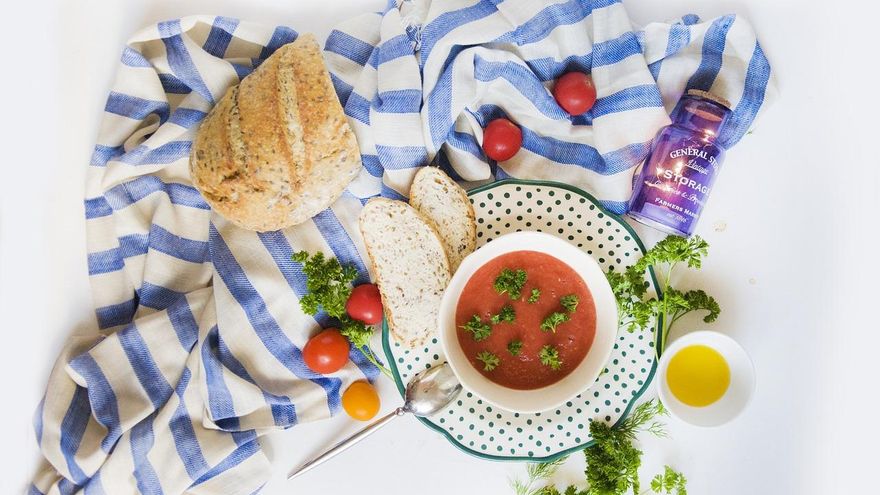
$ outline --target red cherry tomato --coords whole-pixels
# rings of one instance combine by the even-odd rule
[[[303,349],[302,353],[304,362],[312,371],[322,374],[329,374],[337,371],[345,365],[349,358],[349,345],[347,339],[341,335],[337,329],[332,328],[328,328],[313,336],[307,343]]]
[[[571,115],[580,115],[588,111],[594,106],[596,99],[596,90],[592,79],[590,75],[579,72],[568,72],[560,77],[557,81],[553,89],[553,95],[558,104]]]
[[[522,143],[522,133],[519,127],[514,124],[509,120],[504,118],[499,118],[490,122],[484,130],[483,141],[483,150],[489,158],[498,161],[504,161],[513,157],[520,150]]]
[[[363,284],[354,288],[346,304],[346,311],[351,318],[361,321],[369,325],[379,324],[382,320],[383,314],[383,308],[380,293],[378,287],[373,284]]]

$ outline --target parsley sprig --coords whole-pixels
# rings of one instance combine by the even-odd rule
[[[671,278],[676,267],[683,265],[693,269],[700,269],[703,258],[708,254],[708,243],[697,235],[687,239],[676,236],[668,236],[646,252],[642,258],[623,272],[609,272],[607,276],[618,304],[620,325],[631,332],[652,327],[664,345],[673,324],[685,315],[694,311],[706,311],[703,322],[710,323],[716,320],[720,313],[720,307],[714,298],[702,290],[681,291],[671,286]],[[645,279],[645,273],[650,267],[663,281],[660,287],[661,297],[648,297],[647,290],[649,286]]]
[[[562,367],[563,361],[559,357],[559,351],[551,345],[544,345],[540,351],[538,356],[541,363],[555,371]]]
[[[302,265],[302,270],[307,278],[306,283],[307,293],[300,298],[300,307],[306,314],[315,315],[321,310],[338,322],[340,333],[372,363],[388,377],[392,377],[390,370],[380,363],[369,345],[373,330],[362,322],[351,318],[347,313],[345,307],[352,290],[352,282],[357,278],[358,272],[353,266],[343,265],[335,258],[326,258],[321,251],[310,256],[305,250],[293,254],[292,259]]]
[[[541,324],[540,327],[541,330],[547,332],[552,331],[554,334],[558,325],[565,322],[569,321],[570,317],[568,314],[560,312],[553,312],[544,319]]]
[[[494,354],[488,351],[481,351],[476,357],[477,360],[483,363],[483,369],[486,371],[493,371],[500,363],[500,359]]]
[[[578,296],[574,294],[563,296],[560,300],[560,304],[565,308],[568,313],[571,314],[575,312],[579,302]]]
[[[561,492],[549,482],[565,459],[565,457],[549,463],[528,464],[526,481],[514,480],[512,484],[516,495],[623,495],[630,491],[635,495],[640,494],[639,470],[641,463],[642,451],[633,445],[639,432],[649,432],[658,436],[666,436],[663,424],[657,419],[667,414],[660,401],[652,400],[636,407],[631,415],[615,427],[600,421],[591,421],[590,433],[595,443],[583,451],[586,459],[585,489],[571,484]],[[656,476],[651,483],[652,490],[659,494],[672,495],[686,495],[686,478],[667,466],[663,474]]]
[[[508,305],[503,306],[498,314],[492,315],[490,319],[493,324],[506,323],[513,323],[516,318],[516,314],[514,308],[510,304],[506,304]]]
[[[518,356],[521,352],[523,345],[522,340],[513,340],[508,343],[507,349],[510,354],[514,356]]]
[[[532,288],[530,294],[529,299],[528,297],[527,301],[529,304],[533,304],[537,303],[541,295],[541,293],[540,289],[536,288]]]
[[[527,272],[521,269],[513,270],[506,267],[496,278],[492,286],[498,294],[503,294],[507,293],[511,300],[517,300],[521,297],[523,288],[527,279]]]
[[[475,314],[465,324],[460,327],[472,334],[473,339],[478,342],[487,339],[491,334],[492,330],[490,325],[482,321],[479,315]]]

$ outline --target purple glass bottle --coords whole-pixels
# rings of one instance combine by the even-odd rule
[[[685,236],[692,234],[721,166],[725,150],[716,143],[716,138],[730,111],[728,102],[702,90],[690,90],[678,103],[672,115],[672,124],[661,129],[635,183],[628,214],[635,220],[665,232]]]

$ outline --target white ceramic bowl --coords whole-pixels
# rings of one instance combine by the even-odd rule
[[[440,341],[447,360],[464,387],[489,403],[507,410],[523,413],[535,413],[555,408],[583,392],[591,386],[604,368],[613,348],[617,330],[617,307],[613,294],[605,276],[595,260],[582,250],[555,236],[536,232],[517,232],[501,236],[489,242],[465,258],[451,280],[442,299],[439,317]],[[582,362],[569,374],[559,381],[545,387],[531,390],[515,390],[492,382],[475,369],[464,354],[458,341],[455,323],[455,315],[460,295],[466,284],[477,270],[491,260],[503,254],[515,251],[536,251],[555,257],[570,266],[583,280],[591,292],[596,310],[596,330],[592,345]]]
[[[672,416],[691,424],[704,427],[719,426],[732,420],[744,410],[750,401],[755,387],[755,373],[752,361],[744,349],[730,337],[714,331],[697,331],[682,336],[666,347],[659,362],[657,375],[658,391],[661,400]],[[730,370],[730,383],[724,395],[717,401],[707,406],[695,407],[680,402],[670,391],[666,377],[669,363],[673,356],[682,349],[692,345],[704,345],[717,351],[726,361]]]

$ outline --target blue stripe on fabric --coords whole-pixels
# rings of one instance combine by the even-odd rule
[[[197,341],[199,330],[198,324],[187,299],[184,297],[179,300],[169,307],[166,314],[183,348],[188,351],[192,349]]]
[[[687,46],[690,42],[690,28],[682,23],[677,23],[670,26],[664,58],[656,61],[649,65],[649,69],[655,81],[658,79],[661,66],[664,59],[672,56]]]
[[[497,8],[491,2],[481,1],[473,5],[457,10],[443,13],[422,27],[421,34],[420,65],[423,66],[431,53],[435,45],[451,31],[467,23],[473,23],[497,12]]]
[[[316,215],[312,219],[327,243],[341,264],[354,266],[358,273],[358,275],[352,284],[357,285],[369,282],[369,271],[362,260],[356,247],[352,239],[331,208],[327,208]]]
[[[261,51],[259,58],[263,60],[267,58],[279,48],[284,45],[295,41],[298,35],[297,32],[290,28],[285,26],[277,26],[269,40]]]
[[[178,78],[212,104],[215,102],[212,94],[202,79],[196,66],[191,58],[181,34],[182,31],[179,20],[162,21],[158,25],[158,30],[166,49],[166,55],[168,63],[174,74]]]
[[[102,485],[101,472],[102,471],[98,471],[85,485],[83,488],[84,495],[105,495],[106,493]]]
[[[217,355],[220,361],[230,372],[254,385],[262,391],[264,398],[269,405],[276,425],[284,427],[294,426],[297,422],[297,418],[295,406],[288,397],[274,394],[266,391],[257,385],[255,381],[242,364],[233,354],[224,340],[218,332],[218,340]]]
[[[363,41],[349,34],[334,29],[329,35],[325,44],[325,51],[337,54],[356,63],[361,66],[367,65],[369,59],[375,48],[372,44]]]
[[[385,63],[399,58],[414,55],[413,43],[409,36],[404,34],[395,36],[383,42],[376,48],[377,54],[375,58],[375,66],[377,67]]]
[[[166,73],[159,73],[158,76],[161,84],[165,93],[170,94],[189,94],[193,90],[187,84],[172,74]]]
[[[348,98],[344,110],[346,115],[368,125],[370,121],[370,101],[355,92],[351,92]]]
[[[514,177],[508,173],[503,169],[501,164],[498,164],[495,168],[494,178],[498,181],[508,179]]]
[[[254,70],[254,68],[239,64],[233,63],[231,65],[233,69],[236,73],[240,81],[248,75]]]
[[[345,107],[349,97],[353,91],[353,87],[332,73],[330,73],[330,77],[336,93],[341,105]]]
[[[592,14],[593,10],[610,6],[619,2],[619,0],[595,0],[587,3],[581,0],[570,0],[564,3],[559,3],[548,6],[524,23],[516,28],[508,37],[520,45],[535,43],[544,39],[555,29],[560,26],[578,23]]]
[[[136,377],[157,411],[163,406],[171,395],[173,390],[153,358],[148,345],[141,335],[136,325],[134,323],[117,333],[120,344]]]
[[[95,310],[100,329],[104,329],[128,323],[132,320],[138,305],[138,301],[135,295],[135,298],[116,304],[100,307]]]
[[[713,84],[720,70],[728,31],[735,19],[735,15],[728,15],[719,18],[712,22],[705,35],[702,47],[702,59],[697,69],[686,84],[686,90],[695,89],[708,91]]]
[[[148,68],[152,68],[152,64],[140,53],[130,47],[126,46],[123,50],[121,57],[121,62],[127,66],[131,67]]]
[[[180,400],[169,421],[169,426],[176,449],[185,469],[192,480],[196,480],[210,468],[204,457],[184,401],[184,394],[192,376],[191,371],[186,366],[174,391]]]
[[[404,90],[396,90],[377,93],[372,104],[372,108],[382,113],[412,113],[416,114],[420,111],[422,103],[422,91],[418,89],[408,89]]]
[[[31,484],[28,489],[27,495],[45,495],[37,489],[37,487],[33,484]]]
[[[113,210],[109,202],[102,196],[100,197],[92,198],[84,200],[84,207],[87,219],[92,219],[112,215]]]
[[[572,71],[591,72],[593,68],[614,64],[634,55],[642,53],[641,47],[636,36],[632,33],[628,32],[615,39],[593,44],[593,51],[585,55],[571,55],[560,61],[550,57],[524,61],[541,81],[546,82],[554,79],[566,72]]]
[[[265,301],[248,279],[246,274],[212,223],[209,228],[214,263],[216,271],[230,292],[245,312],[255,332],[269,352],[283,365],[297,377],[309,380],[323,388],[326,394],[330,411],[334,414],[339,410],[340,404],[339,390],[342,382],[337,378],[325,377],[310,370],[303,361],[301,350],[292,343],[269,312]]]
[[[720,132],[719,144],[727,149],[737,143],[747,133],[764,101],[766,89],[771,73],[771,68],[760,46],[757,42],[746,72],[743,94],[739,103],[728,118]]]
[[[133,472],[139,492],[144,495],[162,495],[163,491],[157,473],[149,460],[148,455],[154,444],[154,438],[153,425],[157,412],[154,412],[133,427],[131,431],[130,440],[131,453],[134,468]]]
[[[139,289],[138,294],[141,306],[159,310],[163,310],[171,306],[181,299],[185,297],[185,294],[162,286],[153,284],[149,282],[144,281]]]
[[[628,202],[624,201],[599,200],[599,202],[607,209],[615,214],[622,215],[628,211]]]
[[[483,161],[487,160],[480,145],[472,134],[458,131],[452,131],[445,143],[459,150],[467,152],[479,159]],[[453,179],[457,181],[462,179]]]
[[[38,446],[42,443],[43,427],[43,416],[45,401],[45,395],[40,401],[36,410],[33,417],[33,426]]]
[[[106,112],[126,117],[135,120],[142,120],[152,114],[159,115],[160,123],[164,123],[168,119],[170,110],[169,104],[165,101],[150,100],[122,93],[111,91],[109,95],[104,109]]]
[[[374,177],[379,178],[383,177],[384,173],[384,169],[377,155],[363,155],[362,153],[361,158],[362,164],[369,174]]]
[[[117,211],[137,202],[154,193],[161,192],[166,194],[172,204],[206,210],[210,210],[209,206],[195,187],[184,184],[171,182],[165,183],[158,177],[151,175],[144,175],[113,187],[105,192],[103,198],[94,198],[86,200],[86,219],[103,216],[106,211],[106,206],[101,200],[103,199],[113,210]]]
[[[170,122],[185,128],[189,129],[194,127],[200,123],[205,118],[207,114],[201,111],[193,109],[178,107],[172,114],[168,122]]]
[[[408,197],[400,193],[392,188],[388,186],[383,182],[381,185],[381,197],[391,199],[403,201],[408,201]]]
[[[118,157],[117,161],[131,165],[146,165],[167,164],[181,159],[185,159],[189,157],[192,141],[170,141],[155,148],[150,148],[145,145],[140,145]]]
[[[224,58],[227,49],[232,39],[232,35],[239,23],[239,19],[230,18],[221,16],[217,16],[214,20],[210,31],[203,46],[205,51],[218,58]]]
[[[204,474],[199,479],[194,482],[192,486],[195,486],[205,482],[237,466],[254,455],[260,453],[260,444],[254,439],[242,444],[220,462]]]
[[[58,481],[57,486],[59,495],[74,495],[80,490],[81,486],[76,484],[65,478],[63,478]]]
[[[700,18],[698,15],[694,14],[687,14],[682,17],[682,22],[686,25],[688,26],[696,24],[700,22]]]
[[[236,414],[232,396],[223,378],[223,372],[216,356],[218,345],[218,330],[216,324],[208,333],[206,340],[202,346],[202,365],[205,372],[205,378],[208,395],[207,400],[207,406],[210,412],[212,420],[223,430],[232,431],[240,430],[240,421]]]
[[[98,364],[88,352],[77,356],[68,365],[86,380],[88,388],[88,397],[91,407],[91,412],[95,417],[98,423],[108,430],[107,434],[100,444],[105,452],[109,452],[122,434],[117,399],[115,392]]]
[[[100,144],[95,146],[90,162],[90,166],[102,167],[106,166],[107,162],[124,154],[124,146],[105,146]]]
[[[663,104],[662,97],[656,84],[646,84],[627,88],[610,95],[598,99],[590,112],[594,119],[610,114],[639,109],[656,107],[663,108]]]
[[[151,249],[184,261],[201,264],[207,261],[209,252],[208,243],[203,241],[198,241],[178,236],[157,225],[152,224],[149,234],[129,234],[118,239],[119,247],[88,254],[88,267],[90,276],[124,269],[124,259],[145,254]]]
[[[428,156],[425,148],[418,146],[392,146],[376,145],[376,149],[379,157],[385,170],[400,170],[419,167],[428,164]]]
[[[476,56],[474,63],[474,77],[479,81],[488,82],[498,79],[503,79],[509,82],[523,97],[531,102],[538,111],[550,118],[559,120],[568,118],[568,114],[558,105],[552,96],[529,68],[514,62],[491,62]]]
[[[447,59],[444,63],[444,69],[441,73],[434,87],[426,98],[428,109],[428,125],[432,143],[438,148],[448,135],[452,119],[451,113],[452,91],[453,60],[463,48],[459,46],[455,46],[450,49]]]
[[[88,394],[85,388],[77,386],[60,426],[60,448],[73,481],[80,485],[86,482],[88,478],[76,461],[76,455],[91,416]]]
[[[279,231],[257,233],[258,237],[274,261],[277,267],[299,300],[308,293],[307,284],[307,278],[300,263],[294,262],[292,258],[294,252],[286,237]],[[322,327],[329,327],[332,323],[332,319],[323,310],[314,315],[315,321]]]

